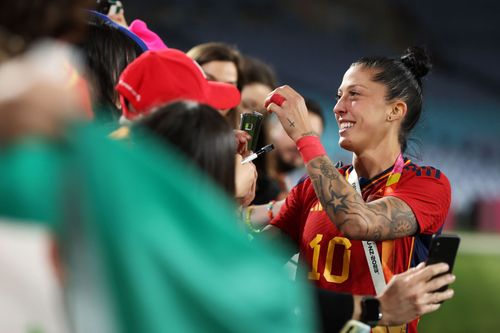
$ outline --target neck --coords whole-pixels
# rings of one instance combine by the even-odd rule
[[[379,146],[383,149],[371,149],[356,153],[353,154],[353,161],[352,163],[358,175],[365,178],[370,179],[392,166],[395,162],[401,150],[399,144],[396,144],[389,147],[387,145]]]

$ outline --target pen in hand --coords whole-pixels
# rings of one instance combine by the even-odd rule
[[[254,160],[259,156],[264,153],[271,151],[274,149],[274,145],[272,143],[261,148],[254,153],[248,156],[240,162],[243,164],[250,162]]]

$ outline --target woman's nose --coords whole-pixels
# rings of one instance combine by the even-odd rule
[[[346,112],[342,98],[338,99],[333,109],[334,114],[341,115],[345,113]]]

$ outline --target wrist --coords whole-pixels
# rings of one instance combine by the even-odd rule
[[[274,205],[276,202],[277,201],[273,200],[269,202],[267,208],[267,213],[269,221],[270,222],[272,221],[274,217],[274,213],[273,211]]]
[[[361,303],[363,296],[355,295],[353,295],[353,310],[352,319],[355,320],[360,321],[361,319]]]
[[[242,214],[244,219],[244,222],[247,227],[249,232],[254,233],[259,233],[261,230],[257,228],[255,228],[252,222],[252,214],[254,210],[254,206],[250,206],[245,209],[247,210],[242,210]]]
[[[327,155],[325,150],[323,146],[320,141],[319,137],[315,135],[304,135],[296,140],[297,147],[300,153],[305,164],[314,159],[318,157]]]

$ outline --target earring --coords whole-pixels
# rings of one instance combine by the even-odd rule
[[[388,116],[387,119],[389,121],[393,120],[392,119],[392,116]]]

